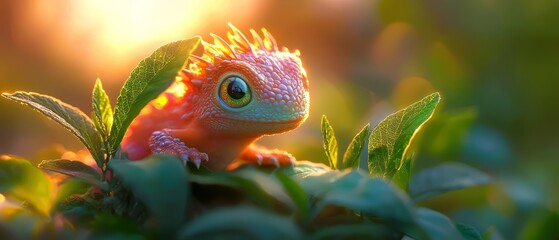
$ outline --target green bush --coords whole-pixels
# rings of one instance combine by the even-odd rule
[[[435,93],[389,116],[371,130],[369,124],[356,134],[340,159],[334,130],[324,115],[322,119],[323,146],[330,166],[300,160],[295,166],[274,169],[245,165],[233,171],[214,172],[185,165],[173,156],[154,155],[140,161],[129,161],[118,153],[120,143],[128,126],[144,106],[167,88],[199,42],[199,37],[168,44],[158,49],[135,68],[121,90],[113,112],[110,101],[98,78],[93,89],[93,112],[90,117],[78,109],[49,96],[28,92],[3,93],[3,96],[31,107],[64,126],[82,141],[93,157],[100,171],[76,159],[45,160],[36,168],[26,160],[5,155],[0,163],[0,236],[19,239],[42,238],[75,239],[79,237],[141,239],[161,238],[184,239],[230,238],[255,239],[329,239],[352,238],[381,239],[483,239],[473,227],[455,223],[440,212],[417,206],[418,202],[446,192],[490,182],[489,176],[473,168],[456,163],[437,166],[412,175],[413,153],[408,151],[411,141],[422,125],[428,121],[440,100],[439,94]],[[50,181],[53,177],[52,172],[68,175],[55,188]],[[368,165],[360,166],[360,158],[365,152]]]

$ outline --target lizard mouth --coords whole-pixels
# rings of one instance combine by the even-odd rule
[[[295,118],[288,119],[284,120],[280,119],[276,120],[269,121],[271,120],[267,120],[261,119],[263,120],[257,119],[237,119],[227,118],[227,119],[236,121],[244,123],[255,123],[274,124],[293,124],[297,123],[302,122],[306,119],[306,115],[302,115]]]
[[[233,121],[244,124],[263,124],[284,125],[290,125],[304,122],[308,115],[308,114],[304,113],[300,113],[293,117],[285,119],[255,118],[241,118],[219,117],[224,120]]]

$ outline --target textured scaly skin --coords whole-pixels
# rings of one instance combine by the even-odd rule
[[[213,33],[214,43],[202,42],[205,51],[201,57],[193,56],[188,68],[179,73],[174,84],[147,106],[133,122],[125,135],[121,148],[133,160],[141,159],[153,153],[166,153],[176,155],[185,161],[190,161],[198,166],[202,164],[214,170],[224,169],[235,159],[266,165],[286,165],[293,164],[295,160],[290,154],[277,150],[269,150],[255,146],[253,142],[264,136],[282,133],[298,127],[308,116],[309,104],[308,81],[299,56],[299,51],[291,52],[286,48],[279,50],[273,37],[263,28],[263,38],[254,30],[250,30],[254,40],[251,44],[237,28],[230,24],[231,29],[226,41]],[[244,80],[249,89],[251,98],[246,105],[239,107],[231,107],[226,99],[232,99],[224,80],[238,78]]]

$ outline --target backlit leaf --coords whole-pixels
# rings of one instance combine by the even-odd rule
[[[413,154],[404,158],[402,166],[394,175],[391,180],[402,189],[407,192],[409,188],[409,184],[410,180],[412,163],[414,156]]]
[[[325,115],[323,115],[322,118],[321,125],[321,129],[323,137],[323,144],[324,150],[330,163],[330,167],[336,169],[338,168],[338,148],[337,141],[335,137],[334,131],[327,119]]]
[[[359,158],[361,154],[361,151],[365,143],[368,136],[369,136],[369,132],[370,124],[367,124],[352,140],[344,154],[343,159],[343,168],[349,168],[356,167],[359,163]]]
[[[93,91],[93,110],[95,117],[99,122],[99,130],[104,137],[108,136],[113,123],[113,113],[109,98],[105,91],[99,78],[97,78],[95,83]]]
[[[61,159],[54,160],[44,160],[37,166],[42,169],[59,173],[71,176],[82,179],[94,185],[99,187],[104,190],[108,190],[108,186],[102,183],[100,179],[100,174],[96,170],[80,161],[76,161]]]
[[[368,161],[369,171],[371,175],[378,175],[386,178],[390,178],[401,168],[406,151],[414,135],[419,129],[432,115],[440,99],[439,93],[434,93],[411,105],[387,117],[376,127],[372,130],[369,141],[368,150]]]
[[[88,149],[99,166],[102,166],[103,156],[103,146],[100,135],[96,129],[91,119],[80,110],[53,97],[31,92],[23,92],[19,91],[12,94],[4,93],[1,95],[4,97],[19,102],[32,108],[40,112],[63,126],[72,132]]]
[[[192,52],[196,47],[200,40],[199,36],[194,38],[170,43],[159,48],[148,57],[142,60],[132,72],[122,88],[116,103],[113,124],[110,132],[109,141],[112,152],[116,151],[128,127],[135,117],[139,114],[143,107],[165,90],[173,83],[177,74],[183,67]]]

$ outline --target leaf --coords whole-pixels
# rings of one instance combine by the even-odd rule
[[[87,192],[91,187],[91,183],[79,178],[69,178],[65,180],[59,186],[57,191],[56,192],[56,198],[55,202],[59,204],[66,200],[69,197],[76,194],[83,194]]]
[[[103,155],[103,147],[101,138],[95,127],[93,122],[81,110],[50,96],[38,94],[38,93],[18,91],[12,94],[3,93],[2,96],[11,100],[19,102],[36,110],[60,124],[72,132],[88,149],[99,166],[102,167]]]
[[[113,123],[113,114],[111,105],[110,100],[108,96],[104,90],[100,79],[97,78],[94,86],[93,93],[93,110],[95,118],[93,119],[98,121],[98,129],[100,133],[104,136],[103,139],[106,139],[108,136]]]
[[[219,172],[207,175],[202,175],[192,176],[191,181],[201,184],[208,185],[217,185],[228,186],[240,190],[258,205],[267,208],[273,208],[273,205],[270,201],[268,196],[271,196],[280,202],[283,203],[292,209],[295,209],[295,204],[283,187],[282,183],[273,175],[269,175],[258,171],[254,169],[243,169],[243,170],[232,172]]]
[[[451,191],[473,186],[485,184],[489,183],[491,180],[490,176],[476,169],[460,163],[447,163],[418,172],[412,178],[410,182],[410,195],[416,202]]]
[[[103,190],[108,191],[108,184],[103,184],[100,180],[100,174],[96,170],[80,161],[76,161],[61,159],[54,160],[44,160],[37,166],[40,168],[46,170],[55,172],[82,179],[102,189]]]
[[[164,231],[172,230],[180,226],[185,216],[186,204],[189,187],[185,168],[181,161],[172,156],[162,155],[153,155],[143,160],[137,161],[131,161],[118,159],[114,159],[109,162],[108,166],[122,183],[124,187],[131,190],[135,197],[141,201],[152,215],[160,228]]]
[[[56,208],[55,210],[56,214],[61,213],[64,217],[64,218],[73,222],[89,222],[107,202],[101,201],[101,194],[96,194],[92,192],[88,192],[91,188],[91,184],[88,183],[81,179],[73,178],[69,178],[62,184],[57,192]]]
[[[370,174],[382,176],[386,178],[391,178],[401,168],[406,151],[414,135],[420,128],[432,115],[440,99],[439,93],[434,93],[411,105],[387,117],[376,127],[372,130],[369,141],[368,150],[368,163]]]
[[[473,227],[468,225],[462,224],[456,224],[456,227],[462,236],[463,240],[481,240],[482,238],[480,233]]]
[[[295,180],[281,172],[277,172],[275,174],[284,187],[284,189],[289,195],[297,207],[298,212],[301,216],[305,216],[309,213],[310,203],[308,195],[306,194],[304,190]]]
[[[278,215],[273,214],[251,206],[238,206],[240,207],[225,208],[209,211],[204,214],[198,216],[192,221],[186,224],[178,233],[178,239],[302,239],[302,232],[291,219]]]
[[[292,167],[282,167],[276,170],[276,171],[281,172],[287,175],[287,176],[291,176],[299,178],[305,178],[309,176],[325,173],[324,172],[330,171],[332,170],[325,165],[321,163],[316,163],[308,161],[296,161],[295,165]]]
[[[1,228],[0,237],[3,239],[38,239],[45,238],[45,236],[55,236],[53,226],[52,220],[47,217],[39,215],[22,206],[6,202],[2,204],[0,211],[0,230]]]
[[[317,176],[309,177],[300,181],[301,186],[309,193],[320,199],[311,213],[311,216],[316,217],[327,205],[332,205],[346,208],[372,216],[380,218],[387,222],[408,224],[414,221],[413,205],[411,201],[404,192],[379,178],[372,178],[360,171],[351,171],[347,170],[342,172],[332,172]]]
[[[285,190],[280,180],[273,175],[269,175],[254,169],[248,169],[239,171],[232,173],[237,177],[243,178],[248,181],[254,182],[257,186],[269,195],[273,197],[279,201],[285,204],[292,209],[295,209],[295,204],[288,194]]]
[[[323,137],[323,147],[330,163],[330,167],[334,169],[338,169],[338,148],[337,141],[335,137],[334,131],[327,119],[325,115],[323,115],[322,118],[321,125],[321,129]]]
[[[439,239],[443,240],[450,239],[462,239],[462,235],[456,228],[453,222],[449,218],[442,214],[438,212],[425,208],[419,208],[416,209],[418,223],[428,235],[430,239],[438,240]]]
[[[42,214],[48,217],[51,207],[51,186],[49,181],[43,172],[42,172],[25,160],[5,156],[0,158],[0,193],[13,197],[21,201],[29,202],[32,206]]]
[[[205,185],[214,185],[225,186],[240,190],[247,195],[248,199],[252,200],[255,204],[264,208],[273,208],[272,204],[269,200],[267,193],[262,189],[253,181],[238,177],[231,174],[224,174],[220,172],[207,175],[194,175],[190,177],[190,181],[198,184]]]
[[[414,158],[414,157],[413,153],[411,156],[405,157],[401,168],[396,172],[391,180],[398,186],[403,190],[407,192],[409,191],[409,185],[411,173],[412,162]]]
[[[335,189],[343,189],[344,186],[349,189],[355,186],[357,183],[352,183],[336,182],[351,170],[344,170],[343,172],[339,171],[329,171],[319,172],[315,173],[304,178],[299,179],[298,182],[304,190],[306,192],[314,197],[321,196],[326,193]]]
[[[343,168],[350,168],[358,166],[359,162],[359,158],[361,154],[361,151],[365,143],[368,136],[369,136],[369,132],[370,124],[367,124],[352,140],[344,154],[343,159]]]
[[[136,116],[138,115],[145,105],[155,98],[172,84],[178,72],[182,68],[192,52],[197,46],[200,40],[199,36],[194,38],[170,43],[159,48],[148,57],[142,60],[132,72],[122,88],[116,103],[114,115],[114,121],[110,131],[109,142],[112,152],[117,150],[128,127]]]

